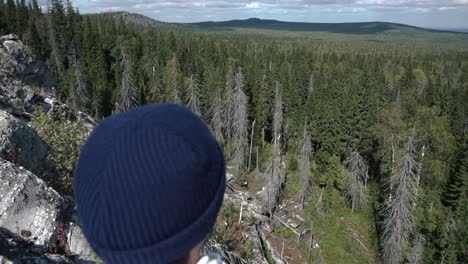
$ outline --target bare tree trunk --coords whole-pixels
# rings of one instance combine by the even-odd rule
[[[416,196],[417,185],[416,184],[416,175],[419,165],[414,158],[416,155],[414,134],[414,130],[410,135],[404,149],[403,155],[399,163],[399,169],[390,179],[390,183],[395,186],[393,199],[387,202],[383,211],[384,218],[382,235],[383,257],[384,264],[399,264],[403,259],[409,243],[409,238],[414,225],[413,206]]]
[[[199,93],[200,93],[198,85],[195,79],[193,73],[187,81],[187,93],[189,97],[188,99],[187,106],[190,110],[196,114],[197,116],[202,117],[202,114],[200,108],[199,97]]]
[[[259,168],[259,154],[258,145],[256,148],[256,169],[258,172]]]
[[[265,144],[265,128],[262,128],[262,150],[264,148]]]
[[[289,229],[298,236],[302,235],[301,234],[287,223],[285,222],[279,217],[275,215],[274,218],[276,220],[285,227]]]
[[[322,188],[318,201],[321,203],[322,202],[323,194],[325,187],[322,187]]]
[[[242,195],[241,204],[240,212],[238,225],[240,225],[242,220],[243,206],[243,197]]]
[[[283,184],[285,179],[281,166],[282,166],[281,143],[280,144],[281,137],[283,118],[283,105],[281,95],[279,91],[279,82],[276,82],[276,88],[275,105],[273,110],[274,112],[274,124],[273,122],[274,140],[273,151],[271,163],[271,173],[267,187],[267,199],[266,204],[271,217],[273,216],[273,212],[276,206],[277,200],[280,193]]]
[[[234,94],[235,98],[234,99],[235,105],[234,114],[232,118],[233,132],[234,153],[233,156],[234,167],[237,174],[245,167],[246,156],[247,152],[248,142],[248,131],[247,106],[248,102],[247,97],[243,91],[244,85],[244,78],[240,68],[237,74],[236,73],[235,84],[236,84]]]
[[[311,73],[309,79],[308,94],[308,99],[314,91],[315,88],[314,83],[314,75],[315,74]]]
[[[418,264],[422,263],[423,252],[424,248],[424,238],[420,233],[416,238],[413,248],[412,248],[409,256],[408,257],[408,264]]]
[[[309,264],[311,261],[312,251],[313,247],[314,233],[313,225],[313,221],[311,219],[311,224],[310,235],[308,248],[309,248],[307,261],[308,261]]]
[[[134,85],[133,81],[133,77],[132,66],[130,58],[126,52],[124,48],[121,48],[121,60],[122,76],[121,85],[120,98],[117,107],[117,112],[122,112],[126,111],[132,107],[136,106],[136,102],[137,94]]]
[[[220,89],[217,89],[214,99],[212,102],[211,111],[212,113],[211,128],[217,141],[222,144],[224,143],[223,130],[225,126],[224,122],[223,122],[222,101],[220,91]]]
[[[74,41],[72,41],[70,47],[70,57],[73,64],[75,68],[75,73],[76,87],[71,87],[70,97],[72,101],[73,106],[77,109],[83,111],[87,103],[88,99],[86,95],[86,83],[84,79],[84,75],[82,71],[80,62],[78,58],[76,47]]]
[[[232,67],[230,66],[226,75],[226,81],[224,101],[224,113],[226,125],[225,126],[225,138],[227,143],[231,143],[232,139],[233,123],[234,110],[236,106],[235,103],[235,92],[234,90],[235,86],[234,73]]]
[[[250,135],[250,142],[249,159],[249,165],[247,167],[247,171],[250,171],[250,162],[252,158],[252,153],[253,139],[253,135],[255,127],[255,121],[257,120],[254,120],[252,124],[252,133]]]
[[[181,101],[179,93],[178,81],[177,62],[177,58],[175,53],[173,53],[173,57],[172,74],[172,98],[174,103],[179,104],[181,103]]]
[[[366,187],[366,183],[368,179],[368,167],[363,158],[358,152],[353,152],[349,158],[344,161],[345,165],[350,174],[350,178],[347,184],[346,188],[345,195],[351,202],[352,212],[362,209],[366,206],[367,202]]]
[[[301,209],[303,210],[305,205],[305,201],[308,193],[310,189],[312,180],[311,181],[310,163],[310,159],[313,152],[311,141],[310,137],[307,131],[307,126],[305,122],[302,142],[301,155],[301,188],[300,193]]]

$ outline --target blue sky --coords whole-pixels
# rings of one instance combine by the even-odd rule
[[[433,28],[468,28],[468,0],[286,0],[260,0],[256,1],[244,0],[197,0],[193,1],[177,0],[158,0],[154,1],[144,0],[74,0],[75,5],[84,13],[91,13],[111,11],[126,11],[139,13],[161,21],[174,22],[188,22],[214,20],[215,21],[255,17],[288,21],[323,22],[344,22],[381,21],[394,22]]]

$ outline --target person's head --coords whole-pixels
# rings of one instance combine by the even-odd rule
[[[205,241],[213,227],[223,199],[225,187],[225,163],[221,148],[201,119],[184,107],[173,104],[162,104],[141,107],[103,120],[91,134],[83,148],[75,172],[74,191],[77,210],[83,232],[94,251],[106,263],[191,263],[196,262]]]

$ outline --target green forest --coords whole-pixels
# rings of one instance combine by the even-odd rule
[[[42,10],[36,0],[0,0],[0,35],[15,33],[36,56],[47,63],[55,81],[54,89],[44,92],[53,94],[63,102],[100,120],[110,115],[144,104],[170,102],[185,105],[205,121],[224,148],[225,156],[236,182],[251,181],[266,188],[269,197],[265,206],[271,219],[283,199],[294,199],[300,203],[307,223],[322,238],[323,263],[466,263],[468,255],[468,37],[463,34],[428,32],[414,34],[410,32],[371,34],[367,35],[276,31],[248,29],[194,29],[186,25],[141,26],[107,15],[81,15],[69,1],[51,0],[48,10]],[[341,243],[343,233],[335,232],[329,220],[344,217],[356,220],[374,257],[357,257],[357,250]],[[296,244],[303,257],[312,263],[318,252],[307,255],[306,240]],[[277,235],[287,237],[289,232],[279,230]],[[63,176],[71,182],[71,174]]]

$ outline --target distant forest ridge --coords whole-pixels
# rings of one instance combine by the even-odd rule
[[[143,26],[178,26],[186,28],[212,29],[219,28],[237,28],[260,29],[273,30],[290,31],[323,32],[347,34],[373,34],[384,33],[391,30],[415,30],[436,33],[447,33],[464,34],[468,33],[468,29],[431,29],[397,23],[374,21],[376,22],[359,22],[337,23],[323,23],[301,22],[291,22],[268,19],[252,18],[241,20],[217,21],[207,21],[191,23],[179,23],[165,22],[153,19],[140,14],[127,12],[107,12],[109,13],[91,14],[91,16],[96,15],[107,15],[123,19],[124,21]]]

